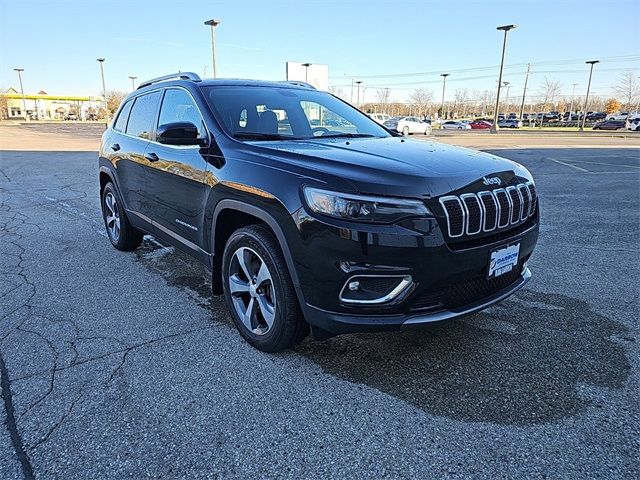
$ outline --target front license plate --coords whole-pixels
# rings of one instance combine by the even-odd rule
[[[518,264],[519,256],[520,243],[516,243],[508,246],[492,250],[490,254],[490,257],[488,273],[488,278],[494,278],[509,272]]]

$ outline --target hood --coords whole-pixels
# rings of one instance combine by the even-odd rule
[[[351,183],[358,192],[368,194],[414,197],[435,197],[465,188],[485,176],[499,176],[505,185],[512,182],[515,177],[531,179],[529,172],[521,165],[494,155],[459,147],[454,147],[435,142],[412,140],[396,137],[366,139],[334,139],[269,142],[251,142],[256,152],[274,159],[280,159],[303,170],[336,176]]]

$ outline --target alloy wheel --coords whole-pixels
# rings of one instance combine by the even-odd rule
[[[248,247],[240,247],[234,253],[230,263],[228,275],[228,284],[234,308],[245,327],[255,335],[264,335],[269,332],[274,323],[276,312],[276,300],[272,276],[267,265],[257,252]]]
[[[120,236],[120,215],[118,203],[112,192],[108,192],[105,197],[105,205],[106,209],[105,214],[105,220],[110,237],[117,242]]]

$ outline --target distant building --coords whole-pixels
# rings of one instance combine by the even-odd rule
[[[33,94],[25,94],[23,104],[23,98],[19,91],[10,87],[6,92],[0,94],[5,99],[0,106],[0,116],[4,119],[23,119],[28,118],[34,120],[63,120],[71,118],[85,120],[97,118],[97,114],[103,105],[102,97],[50,95],[43,91]],[[23,112],[25,103],[27,112]]]

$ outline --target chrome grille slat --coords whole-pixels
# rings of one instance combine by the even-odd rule
[[[453,238],[465,236],[472,236],[491,231],[505,229],[519,224],[525,221],[535,213],[537,194],[534,183],[530,182],[474,193],[468,193],[441,197],[439,201],[446,217],[448,237]]]

